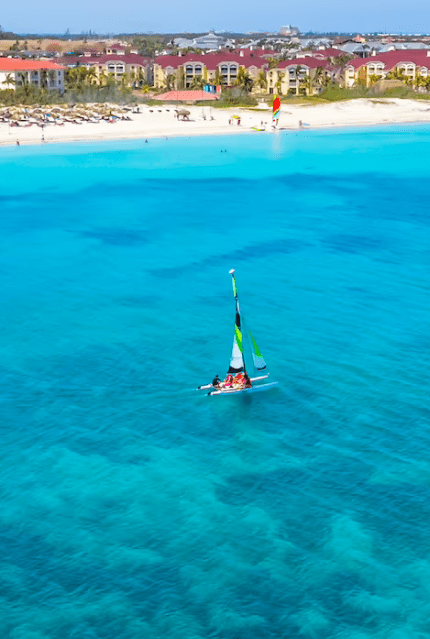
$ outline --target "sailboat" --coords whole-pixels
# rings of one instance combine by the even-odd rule
[[[265,360],[250,330],[248,330],[246,334],[249,339],[249,344],[253,362],[254,376],[249,378],[251,383],[246,386],[235,384],[226,386],[225,382],[221,382],[216,386],[209,384],[201,386],[197,390],[209,390],[208,395],[224,395],[238,393],[247,393],[265,390],[278,384],[278,382],[272,382],[260,383],[269,377]],[[246,364],[245,358],[243,320],[239,302],[235,277],[235,269],[229,271],[232,277],[232,283],[236,309],[233,341],[233,345],[229,368],[226,374],[233,376],[242,373],[247,376],[249,375]]]

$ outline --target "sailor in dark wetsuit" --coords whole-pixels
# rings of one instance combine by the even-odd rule
[[[244,376],[245,384],[245,388],[250,388],[252,385],[251,380],[247,373],[245,373]]]
[[[221,381],[221,380],[218,375],[216,375],[212,382],[212,384],[214,387],[218,387],[220,385]]]

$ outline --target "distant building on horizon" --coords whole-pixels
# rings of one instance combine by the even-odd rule
[[[296,27],[289,25],[288,25],[281,27],[279,30],[279,35],[284,36],[297,36],[300,34],[300,30]]]
[[[212,30],[206,34],[192,39],[180,38],[175,38],[174,43],[178,48],[182,49],[190,47],[201,49],[208,49],[213,50],[222,49],[230,46],[234,46],[234,41],[229,40],[225,37],[216,35]]]

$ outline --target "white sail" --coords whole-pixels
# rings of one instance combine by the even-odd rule
[[[235,333],[233,341],[232,356],[231,354],[230,365],[227,373],[235,374],[244,371],[244,364],[242,342],[242,334],[236,322],[235,329]]]

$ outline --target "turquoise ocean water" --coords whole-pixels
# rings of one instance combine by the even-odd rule
[[[428,187],[430,126],[397,127],[142,141],[0,149],[1,424],[0,511],[0,636],[12,639],[365,639],[417,639],[430,636],[430,444],[428,394],[430,378],[429,335],[430,220]],[[242,308],[280,388],[247,396],[209,398],[192,390],[227,370],[235,319],[229,268],[235,268]]]

